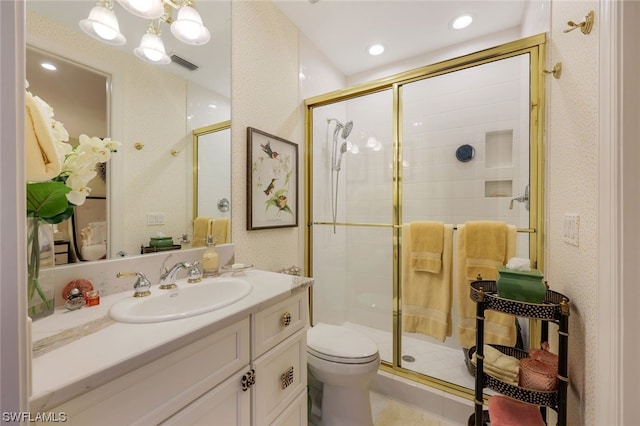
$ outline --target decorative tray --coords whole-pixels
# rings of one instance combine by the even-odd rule
[[[482,280],[484,281],[475,281],[470,284],[470,298],[475,302],[481,302],[485,304],[485,309],[489,309],[524,317],[558,321],[562,315],[569,315],[569,310],[570,300],[566,296],[548,289],[544,301],[540,304],[523,302],[502,298],[497,295],[497,286],[495,281]]]
[[[254,265],[250,264],[232,264],[234,265],[230,265],[222,266],[220,269],[220,273],[232,273],[232,276],[239,276],[244,274],[244,272],[254,267]]]
[[[509,384],[494,377],[489,374],[483,373],[484,387],[487,387],[504,395],[521,401],[541,406],[558,407],[558,395],[557,390],[551,391],[539,391]],[[520,359],[525,358],[529,356],[528,352],[519,349],[506,346],[492,344],[491,346],[497,349],[504,354]],[[475,345],[469,349],[469,360],[476,351]],[[470,369],[475,377],[476,370],[476,366],[470,362]]]

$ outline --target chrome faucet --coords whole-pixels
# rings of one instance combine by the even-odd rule
[[[524,194],[522,194],[511,199],[509,207],[510,210],[514,209],[513,208],[514,201],[523,202],[525,203],[525,206],[526,210],[529,210],[529,185],[525,186],[525,190]]]
[[[161,273],[160,278],[160,282],[159,289],[170,289],[178,287],[175,282],[177,274],[179,270],[188,268],[192,268],[193,264],[186,262],[179,262],[169,269],[164,268],[164,272]]]

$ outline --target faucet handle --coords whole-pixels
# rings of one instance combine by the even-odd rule
[[[189,269],[187,275],[187,282],[190,283],[196,283],[201,281],[202,279],[202,271],[199,267],[200,263],[200,261],[196,261],[191,263],[187,263],[187,268]]]
[[[140,272],[121,272],[116,274],[117,278],[136,276],[138,278],[134,284],[134,293],[133,297],[144,297],[149,295],[152,293],[150,292],[151,282],[147,278],[144,273]]]

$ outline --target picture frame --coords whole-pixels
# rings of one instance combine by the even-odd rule
[[[247,127],[247,230],[251,230],[281,228],[298,226],[298,145],[282,138],[251,127]]]

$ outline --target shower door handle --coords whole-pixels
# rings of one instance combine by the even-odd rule
[[[527,211],[528,211],[530,207],[530,202],[529,204],[530,199],[529,194],[529,185],[526,185],[524,193],[511,199],[509,207],[510,210],[512,210],[514,201],[523,202],[525,203],[525,207]]]

